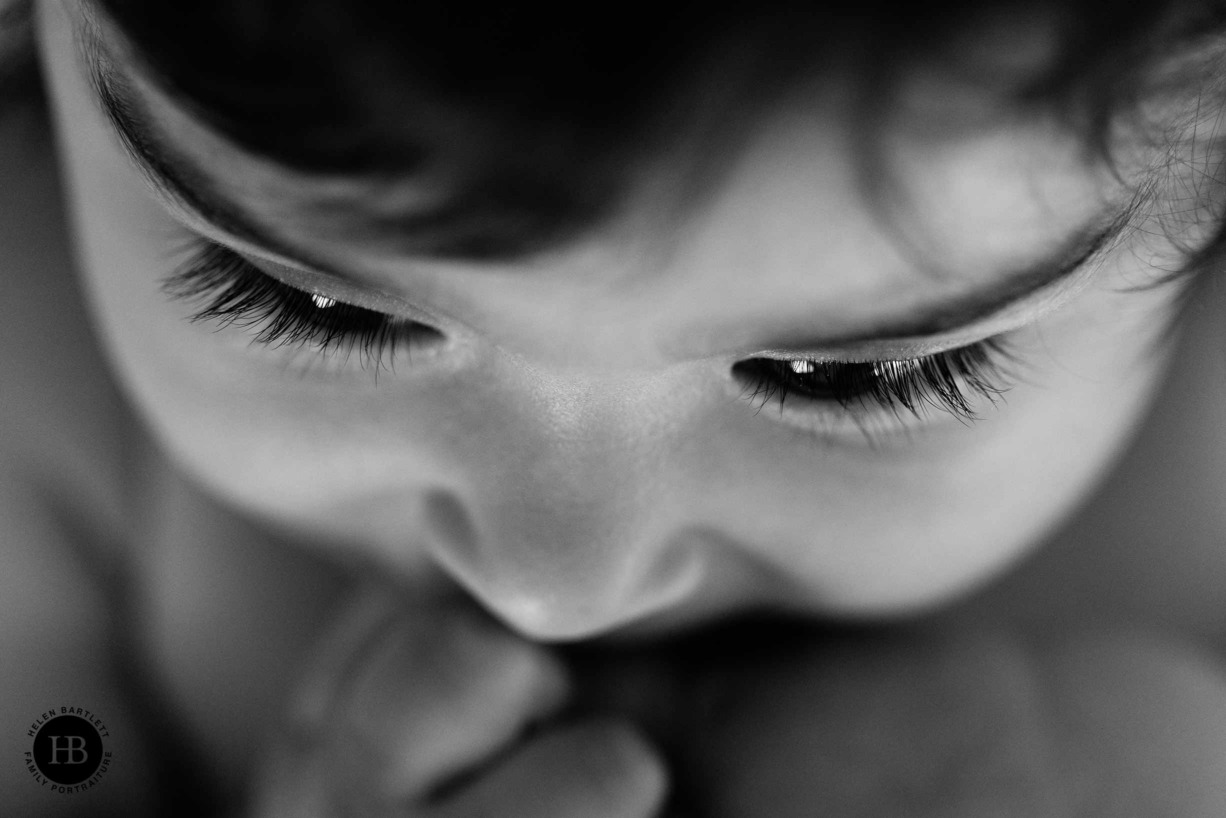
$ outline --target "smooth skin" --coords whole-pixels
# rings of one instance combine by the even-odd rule
[[[666,253],[627,227],[532,270],[435,270],[341,243],[319,248],[395,285],[452,321],[453,346],[393,378],[284,361],[238,337],[182,321],[187,311],[157,291],[176,224],[151,195],[89,100],[69,47],[71,23],[51,1],[43,4],[42,36],[61,128],[66,178],[93,315],[126,391],[176,459],[169,472],[150,453],[138,484],[155,533],[143,553],[144,645],[185,714],[214,750],[227,744],[266,762],[265,805],[324,780],[318,801],[293,806],[327,815],[338,792],[354,795],[354,778],[292,752],[254,756],[250,736],[280,732],[257,703],[296,701],[287,691],[314,684],[289,659],[315,667],[330,654],[328,634],[349,615],[334,567],[274,544],[173,476],[179,468],[230,500],[322,551],[375,568],[377,592],[438,602],[387,633],[387,653],[359,654],[351,668],[390,699],[391,724],[418,725],[422,715],[485,701],[488,716],[455,733],[473,743],[406,748],[407,731],[375,736],[379,752],[419,770],[398,796],[402,810],[426,809],[424,793],[454,768],[477,764],[484,774],[452,793],[450,813],[539,814],[541,791],[523,782],[553,780],[558,814],[653,814],[665,787],[659,751],[644,739],[635,701],[610,706],[618,720],[549,721],[575,694],[552,650],[534,641],[619,633],[663,636],[716,615],[763,603],[809,614],[893,614],[966,591],[1007,565],[1081,494],[1135,421],[1163,357],[1150,354],[1171,290],[1120,293],[1120,285],[1151,280],[1150,262],[1170,250],[1138,230],[1077,294],[1021,332],[1034,355],[1007,406],[969,429],[947,420],[869,448],[857,434],[812,421],[811,413],[757,412],[728,373],[740,350],[783,325],[856,324],[945,297],[987,273],[1048,250],[1114,194],[1096,171],[1076,172],[1082,155],[1045,126],[1034,130],[1034,155],[1019,164],[1017,136],[968,151],[920,145],[933,178],[914,181],[925,196],[958,187],[931,231],[955,268],[951,280],[935,283],[892,249],[868,212],[849,206],[845,134],[830,133],[839,94],[771,123],[713,203]],[[796,747],[820,734],[803,730],[814,689],[778,686],[841,665],[818,641],[815,653],[797,653],[787,673],[734,678],[730,685],[747,692],[725,723],[730,727],[772,718],[797,725]],[[433,647],[415,638],[421,617],[483,623]],[[1196,660],[1123,647],[1118,652],[1150,667],[1192,665],[1211,692],[1213,673]],[[455,675],[456,685],[406,684],[474,653],[491,664]],[[727,763],[751,771],[753,741],[702,738]],[[513,631],[447,601],[457,582]],[[251,709],[246,724],[216,725],[227,696]],[[930,660],[902,651],[896,663],[883,662],[882,682]],[[954,649],[938,660],[975,670],[977,653]],[[515,729],[545,716],[549,728],[524,742]],[[1175,703],[1220,701],[1190,698],[1176,679],[1167,686]],[[70,410],[65,427],[107,430]],[[787,787],[805,815],[813,796]],[[222,153],[219,165],[247,169],[243,158]],[[320,746],[344,732],[317,726]],[[35,286],[25,304],[48,303]]]
[[[1071,244],[1078,235],[1126,211],[1133,195],[1107,168],[1088,164],[1083,143],[1048,120],[969,122],[946,137],[904,140],[896,151],[912,212],[904,226],[924,238],[908,258],[888,224],[857,192],[847,85],[833,80],[787,102],[731,167],[718,194],[671,232],[649,229],[669,201],[666,179],[641,193],[626,218],[571,249],[523,265],[462,265],[401,258],[379,242],[346,241],[292,208],[345,183],[297,178],[223,144],[146,85],[140,86],[167,138],[199,166],[216,168],[224,192],[264,216],[283,241],[379,288],[346,288],[242,246],[275,273],[358,303],[434,316],[448,340],[377,378],[354,360],[324,359],[309,349],[262,348],[240,329],[186,321],[192,306],[169,300],[160,288],[189,232],[171,212],[213,238],[219,231],[158,202],[98,110],[74,47],[74,23],[56,3],[44,4],[43,38],[88,298],[122,383],[178,463],[226,500],[375,562],[407,584],[434,576],[459,583],[499,617],[531,637],[586,638],[629,627],[661,631],[759,605],[809,614],[887,615],[933,605],[1003,570],[1083,494],[1138,417],[1163,360],[1158,345],[1175,287],[1149,287],[1177,257],[1163,231],[1194,244],[1198,221],[1181,200],[1182,220],[1167,215],[1175,199],[1153,205],[1090,269],[1039,299],[934,337],[882,339],[825,349],[779,349],[792,336],[860,334],[989,286]],[[887,409],[850,418],[836,408],[795,399],[783,408],[750,400],[732,365],[760,353],[865,360],[946,348],[1008,333],[1018,381],[1002,404],[971,426],[936,410],[902,428]],[[913,107],[901,107],[899,128],[931,126],[928,101],[917,90]],[[1122,172],[1153,163],[1135,156]],[[871,446],[857,425],[875,430]]]

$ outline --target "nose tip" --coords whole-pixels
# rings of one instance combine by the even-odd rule
[[[665,608],[687,594],[700,581],[701,567],[695,550],[650,536],[649,530],[616,504],[601,503],[575,496],[543,502],[500,503],[474,512],[456,493],[437,491],[427,498],[427,514],[432,533],[431,548],[436,559],[483,604],[512,627],[533,638],[545,640],[575,639],[605,632]]]

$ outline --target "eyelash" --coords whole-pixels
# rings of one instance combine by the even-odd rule
[[[396,353],[403,348],[407,352],[427,338],[442,338],[437,330],[422,324],[330,299],[325,307],[318,300],[326,298],[280,283],[230,249],[203,239],[194,239],[186,257],[162,285],[171,297],[204,304],[188,317],[193,321],[217,321],[222,327],[233,326],[255,331],[254,342],[273,347],[296,346],[347,356],[358,350],[362,366],[390,367]],[[978,419],[975,404],[983,399],[994,406],[1009,387],[1001,365],[1012,357],[998,337],[926,357],[885,361],[854,362],[753,358],[735,364],[732,371],[745,385],[749,398],[760,402],[759,407],[797,397],[810,404],[836,407],[871,439],[867,416],[883,412],[902,422],[905,414],[921,419],[928,408],[940,410],[968,423]]]
[[[186,258],[163,283],[163,290],[173,298],[204,304],[188,318],[192,321],[217,321],[222,327],[233,326],[255,331],[254,342],[273,347],[311,347],[323,354],[336,354],[346,358],[357,350],[362,367],[390,367],[398,350],[410,351],[428,338],[440,338],[438,331],[426,325],[338,301],[282,284],[230,249],[206,240],[193,239]]]
[[[909,416],[921,420],[929,408],[945,412],[968,424],[980,418],[975,406],[983,400],[994,407],[1011,385],[1003,366],[1013,358],[1001,338],[992,338],[963,347],[924,357],[883,361],[855,362],[755,358],[735,364],[734,371],[746,386],[748,398],[760,402],[759,407],[775,401],[781,408],[788,398],[796,396],[811,403],[833,405],[871,439],[867,416],[884,413],[901,423]]]

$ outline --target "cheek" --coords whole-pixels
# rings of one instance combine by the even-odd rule
[[[1166,363],[1158,331],[1170,308],[1170,292],[1113,294],[1104,286],[1040,327],[1021,371],[1021,383],[1008,395],[1008,403],[959,438],[914,448],[911,455],[895,464],[884,461],[841,469],[840,485],[824,489],[843,525],[831,533],[843,542],[842,557],[819,556],[804,548],[804,536],[792,538],[797,545],[780,556],[780,563],[803,567],[812,583],[826,583],[829,606],[853,612],[878,613],[937,603],[992,578],[1045,537],[1085,498],[1122,450],[1143,415]],[[830,527],[829,520],[813,514],[809,525]],[[857,510],[840,516],[838,508]]]
[[[941,602],[993,577],[1051,532],[1091,489],[1122,448],[1143,413],[1166,360],[1158,339],[1163,316],[1169,314],[1171,292],[1115,293],[1107,282],[1019,341],[1018,384],[1008,395],[1006,403],[967,429],[956,424],[939,433],[917,434],[908,445],[858,450],[828,446],[781,432],[771,435],[733,427],[712,434],[685,453],[688,478],[701,481],[705,513],[742,550],[750,551],[793,589],[789,603],[805,610],[863,615],[889,614]]]

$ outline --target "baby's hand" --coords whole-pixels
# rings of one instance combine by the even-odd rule
[[[628,721],[606,718],[561,722],[554,720],[572,696],[567,670],[548,649],[521,639],[472,608],[453,600],[433,607],[395,605],[373,597],[341,619],[319,647],[313,668],[296,691],[285,731],[276,739],[257,782],[252,818],[327,818],[350,815],[529,818],[650,818],[657,813],[665,791],[665,772],[658,755]]]
[[[669,752],[678,804],[705,818],[790,818],[872,816],[876,818],[1045,818],[1076,815],[1080,818],[1220,818],[1226,814],[1226,683],[1221,670],[1187,647],[1135,634],[1083,633],[1027,645],[1001,632],[918,631],[833,637],[813,631],[774,640],[725,634],[687,650],[669,649],[664,657],[631,657],[603,666],[605,687],[622,675],[613,692],[614,706],[637,714]]]

